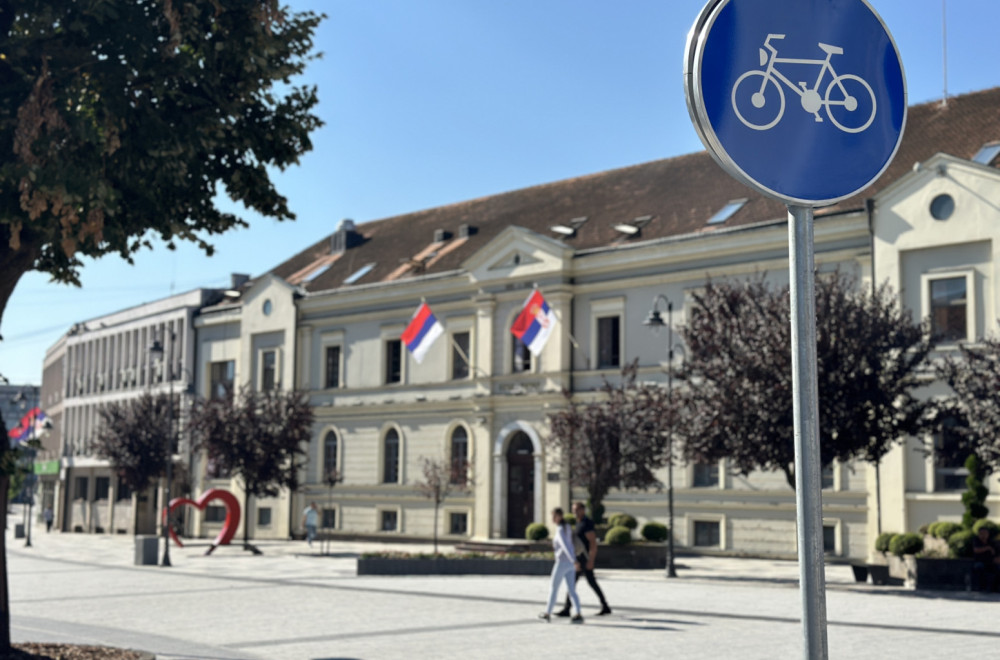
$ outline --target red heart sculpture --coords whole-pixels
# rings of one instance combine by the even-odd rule
[[[240,506],[235,496],[228,491],[220,489],[209,489],[196,501],[186,498],[176,498],[169,501],[168,511],[171,512],[180,505],[191,505],[203,511],[210,502],[218,499],[223,501],[226,507],[226,517],[221,530],[214,542],[212,547],[229,544],[235,534],[241,518]],[[169,526],[169,535],[178,546],[183,547],[183,544],[174,532],[173,526]]]

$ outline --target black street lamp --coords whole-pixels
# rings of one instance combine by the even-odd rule
[[[653,306],[644,324],[652,330],[656,336],[665,325],[668,331],[667,343],[668,347],[668,403],[671,407],[671,420],[673,420],[673,380],[672,376],[674,355],[674,348],[672,322],[673,303],[660,293],[654,299]],[[674,559],[674,506],[673,475],[674,455],[672,438],[673,434],[672,421],[670,430],[668,434],[668,452],[669,456],[668,469],[668,537],[666,571],[666,578],[677,578]],[[661,300],[666,304],[667,321],[665,324],[658,306]]]
[[[163,362],[166,372],[166,377],[169,383],[168,414],[167,454],[166,477],[162,515],[162,534],[164,542],[164,550],[160,566],[167,567],[173,566],[170,559],[169,514],[169,506],[171,491],[173,456],[173,447],[175,438],[173,412],[173,385],[172,370],[169,364]],[[157,363],[162,363],[164,356],[164,349],[162,343],[158,340],[154,340],[148,350],[150,358]],[[152,374],[150,374],[150,384],[152,381]]]

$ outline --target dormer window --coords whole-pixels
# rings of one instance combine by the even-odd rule
[[[569,237],[575,236],[578,229],[587,221],[588,217],[584,216],[571,219],[571,220],[566,223],[554,225],[550,227],[550,230],[556,233]]]
[[[641,233],[641,229],[647,225],[652,220],[653,216],[649,215],[637,217],[630,221],[616,224],[612,226],[615,230],[629,237],[635,237]]]
[[[990,165],[1000,152],[1000,142],[985,143],[973,158],[972,161],[985,165]]]
[[[355,272],[346,279],[344,280],[344,284],[353,284],[355,283],[366,275],[376,266],[376,262],[372,262],[367,264]]]
[[[708,220],[706,224],[710,225],[723,223],[743,207],[748,200],[744,198],[742,199],[731,200],[712,216]]]

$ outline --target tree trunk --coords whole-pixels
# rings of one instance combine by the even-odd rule
[[[440,502],[436,501],[435,504],[434,514],[433,533],[434,549],[433,551],[436,556],[438,553],[438,514]]]
[[[10,648],[11,643],[10,626],[9,597],[6,558],[5,534],[0,533],[0,652],[5,654]],[[8,491],[10,479],[9,475],[3,474],[0,477],[0,532],[7,529]]]
[[[250,550],[249,538],[248,534],[250,522],[250,511],[249,507],[250,491],[249,483],[245,487],[243,509],[244,507],[244,517],[243,550]]]

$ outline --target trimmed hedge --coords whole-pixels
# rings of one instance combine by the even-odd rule
[[[990,520],[984,518],[979,520],[974,524],[972,529],[973,533],[978,534],[981,528],[985,527],[990,530],[990,537],[991,539],[995,537],[1000,529],[997,524]]]
[[[549,537],[549,531],[546,525],[538,522],[535,522],[528,525],[525,532],[525,539],[533,541],[542,541]]]
[[[972,557],[973,540],[976,535],[973,531],[964,529],[951,535],[948,539],[948,545],[952,556],[958,558],[968,558]]]
[[[631,530],[638,528],[638,522],[634,517],[626,513],[617,513],[610,516],[608,520],[611,527],[625,527]]]
[[[911,533],[904,533],[893,536],[889,544],[889,549],[892,554],[901,557],[906,554],[915,554],[923,550],[923,538],[919,534]]]
[[[615,526],[609,529],[605,537],[605,542],[609,545],[626,545],[631,543],[631,530],[624,526]]]
[[[874,547],[876,551],[885,553],[889,551],[889,546],[891,539],[897,534],[894,532],[884,532],[878,536],[875,542]]]
[[[962,525],[956,522],[944,521],[941,521],[930,524],[930,532],[933,537],[945,540],[949,539],[954,533],[964,529]]]
[[[653,542],[663,542],[667,540],[668,536],[668,530],[667,526],[661,523],[651,521],[644,524],[641,530],[642,537],[648,541]]]
[[[571,526],[575,527],[577,521],[575,515],[571,514],[565,514],[563,517],[564,522],[565,522]]]

